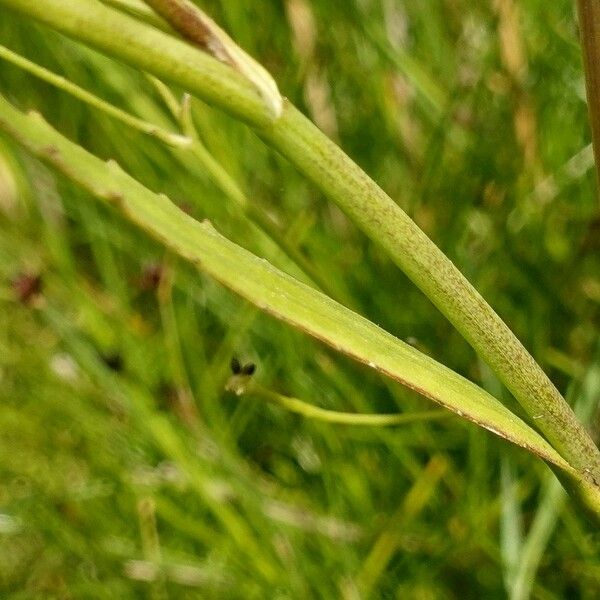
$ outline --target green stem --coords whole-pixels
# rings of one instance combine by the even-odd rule
[[[589,481],[600,482],[600,452],[558,391],[513,333],[450,261],[392,200],[354,163],[307,119],[286,101],[278,119],[251,81],[240,72],[177,39],[91,0],[46,0],[42,3],[28,0],[0,0],[0,6],[13,8],[91,46],[167,81],[175,83],[251,125],[266,142],[283,154],[349,215],[364,232],[386,250],[395,262],[451,321],[511,391],[553,446]]]
[[[418,422],[442,419],[450,416],[447,411],[435,410],[403,414],[366,414],[343,412],[325,409],[295,398],[285,396],[256,384],[250,384],[242,395],[250,395],[279,406],[289,411],[310,419],[331,423],[364,426],[398,426]]]
[[[167,131],[153,124],[143,120],[109,103],[68,80],[38,65],[0,45],[0,58],[5,60],[32,74],[42,80],[60,89],[87,104],[139,131],[148,135],[155,137],[168,145],[176,147],[189,147],[193,141],[188,137]]]
[[[600,173],[600,3],[596,0],[577,0],[578,7],[580,30],[580,35],[584,66],[589,115],[597,173]]]
[[[414,223],[362,170],[295,108],[287,103],[280,119],[259,131],[259,135],[291,160],[359,225],[368,236],[382,246],[396,263],[456,327],[514,395],[538,427],[571,464],[600,482],[600,452],[566,402],[539,366],[508,327],[453,264]]]

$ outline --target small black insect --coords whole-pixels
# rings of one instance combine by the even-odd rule
[[[247,363],[242,366],[238,358],[234,356],[231,360],[230,365],[231,370],[234,375],[242,375],[251,376],[256,371],[256,367],[255,363],[251,362]]]

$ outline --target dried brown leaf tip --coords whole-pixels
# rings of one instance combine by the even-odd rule
[[[242,49],[207,15],[190,0],[144,0],[152,8],[186,39],[220,61],[234,68],[253,84],[266,104],[274,119],[278,118],[281,114],[283,109],[283,99],[273,78],[270,73]]]

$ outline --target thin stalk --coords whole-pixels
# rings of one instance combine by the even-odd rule
[[[600,173],[600,3],[596,0],[577,0],[580,29],[580,36],[583,58],[588,105],[588,112],[590,121],[597,174]]]
[[[243,395],[249,395],[281,407],[286,410],[306,418],[334,424],[341,424],[361,426],[396,426],[410,424],[417,422],[429,421],[447,418],[451,415],[447,411],[435,410],[401,414],[369,414],[342,412],[322,408],[296,398],[285,396],[257,384],[251,384],[243,391]]]
[[[450,320],[509,389],[553,446],[600,493],[600,452],[559,392],[512,332],[452,263],[382,189],[378,186],[332,142],[288,102],[284,100],[281,114],[277,116],[253,83],[241,72],[185,43],[91,0],[46,0],[43,4],[26,0],[0,0],[0,6],[11,7],[68,35],[167,81],[175,83],[251,125],[268,144],[285,156],[348,214],[363,231],[386,251],[395,262]]]
[[[188,147],[192,144],[192,140],[186,136],[164,130],[158,126],[143,120],[113,105],[66,79],[38,65],[0,45],[0,57],[20,68],[106,114],[143,133],[154,137],[168,145],[176,147]]]
[[[147,78],[156,90],[167,107],[172,116],[176,119],[179,120],[181,116],[181,105],[175,95],[167,85],[162,82],[162,81],[151,75],[147,75]],[[190,135],[190,132],[186,132],[186,135]]]

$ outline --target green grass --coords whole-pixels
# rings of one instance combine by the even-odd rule
[[[531,456],[458,419],[411,423],[397,428],[370,428],[309,421],[252,397],[239,398],[225,391],[232,354],[257,363],[256,381],[268,389],[333,410],[388,413],[430,410],[432,404],[263,314],[171,256],[158,245],[3,138],[0,142],[0,454],[0,591],[9,598],[202,597],[354,598],[359,597],[502,598],[515,586],[514,564],[533,554],[540,567],[525,576],[535,598],[593,597],[600,583],[600,538],[569,501],[549,514],[547,498],[554,498],[547,468]],[[582,69],[572,3],[523,1],[517,23],[529,66],[521,81],[512,81],[499,46],[499,17],[486,5],[469,2],[314,2],[314,47],[290,25],[291,10],[307,4],[229,1],[202,5],[245,48],[272,72],[282,92],[326,130],[419,224],[492,304],[563,392],[597,405],[600,392],[600,284],[599,211],[592,163],[584,152],[577,168],[566,166],[589,142]],[[466,343],[385,255],[287,163],[238,123],[195,100],[192,113],[204,145],[244,191],[250,203],[270,215],[342,302],[515,406]],[[35,108],[62,132],[102,158],[113,158],[150,189],[164,192],[199,219],[208,218],[229,238],[287,271],[291,264],[236,203],[213,184],[202,164],[116,122],[16,68],[1,63],[0,92],[22,109]],[[178,128],[161,96],[143,75],[4,12],[0,18],[1,43],[141,118],[170,130]],[[22,272],[41,274],[43,293],[26,306],[16,301],[13,281]],[[533,108],[535,150],[514,135],[514,114],[524,100]],[[165,274],[159,291],[143,283],[149,265],[161,264]],[[549,518],[548,531],[524,546],[531,524]]]

